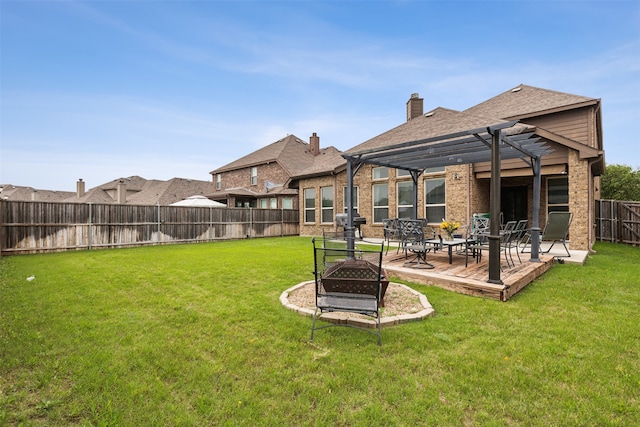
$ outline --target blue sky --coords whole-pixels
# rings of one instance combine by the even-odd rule
[[[1,162],[0,183],[74,192],[76,179],[83,178],[89,188],[117,178],[138,175],[148,179],[190,178],[211,181],[210,171],[292,133],[306,141],[313,132],[319,133],[321,145],[345,150],[405,122],[405,103],[413,92],[424,98],[425,112],[439,106],[461,111],[522,83],[543,88],[602,99],[606,161],[640,168],[640,1],[632,1],[330,1],[55,1],[1,0],[0,5],[0,114]]]

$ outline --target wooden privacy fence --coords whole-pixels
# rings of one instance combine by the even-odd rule
[[[640,202],[607,200],[596,200],[596,238],[601,241],[608,241],[616,243],[623,243],[638,246],[640,246]]]
[[[209,241],[229,239],[299,235],[299,214],[298,210],[238,208],[159,206],[64,203],[12,201],[1,201],[0,206],[0,251],[2,255],[142,245]]]

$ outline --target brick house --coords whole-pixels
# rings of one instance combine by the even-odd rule
[[[491,123],[515,120],[532,131],[554,151],[541,157],[540,227],[544,226],[549,211],[571,211],[575,215],[570,231],[571,249],[590,250],[595,239],[594,208],[599,188],[599,176],[605,171],[602,137],[601,100],[522,85],[461,112],[440,107],[423,114],[423,99],[414,93],[408,101],[406,122],[347,151],[354,152],[442,135]],[[466,224],[473,213],[489,212],[490,161],[425,169],[418,181],[418,215],[436,226],[444,218]],[[354,208],[368,220],[362,231],[368,236],[382,236],[382,219],[392,217],[410,217],[413,209],[413,180],[406,171],[364,164],[354,177]],[[335,228],[332,216],[346,208],[345,190],[346,174],[344,167],[334,167],[332,171],[299,178],[299,190],[301,235],[319,235],[323,228]],[[532,218],[533,174],[530,166],[520,159],[510,159],[501,161],[501,210],[505,220]]]
[[[230,207],[248,207],[270,209],[299,209],[298,183],[300,178],[322,175],[324,179],[330,179],[345,162],[335,147],[320,148],[320,138],[313,132],[309,144],[294,135],[290,135],[211,172],[214,190],[208,197],[213,200],[225,203]]]

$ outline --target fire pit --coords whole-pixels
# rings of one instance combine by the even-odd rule
[[[343,261],[338,262],[326,270],[322,278],[322,284],[326,292],[331,292],[363,294],[377,296],[378,291],[377,287],[378,271],[378,267],[370,262],[362,259],[348,259]],[[384,298],[389,282],[387,274],[385,270],[381,268],[381,295],[379,307],[384,307]]]

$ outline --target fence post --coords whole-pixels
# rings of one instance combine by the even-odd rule
[[[160,209],[160,204],[158,201],[157,206],[157,235],[158,233],[157,240],[159,242],[161,242],[161,223],[160,214],[161,216]]]
[[[213,207],[211,206],[209,206],[209,228],[210,226],[209,233],[209,240],[212,241],[213,239]]]
[[[92,248],[92,204],[90,201],[88,204],[89,211],[88,224],[88,249],[91,250]]]

